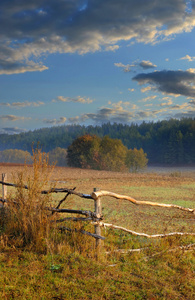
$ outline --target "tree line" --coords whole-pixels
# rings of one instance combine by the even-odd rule
[[[139,125],[135,123],[128,124],[110,123],[103,124],[100,126],[86,126],[76,125],[58,126],[50,128],[45,128],[24,133],[12,135],[4,134],[0,134],[0,151],[8,149],[17,149],[27,151],[31,153],[32,149],[32,144],[36,145],[38,142],[45,153],[53,150],[57,147],[64,149],[68,148],[76,138],[87,134],[91,135],[95,135],[100,138],[107,136],[113,139],[120,139],[124,145],[129,149],[142,149],[146,153],[149,160],[149,164],[155,163],[162,164],[190,164],[195,163],[195,118],[185,118],[180,120],[174,119],[166,120],[155,122],[143,122]]]

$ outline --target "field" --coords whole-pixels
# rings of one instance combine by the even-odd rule
[[[48,248],[47,254],[8,246],[1,238],[0,267],[0,299],[152,299],[195,299],[195,258],[193,247],[183,247],[195,243],[195,236],[176,236],[158,239],[149,239],[142,237],[138,237],[116,230],[104,228],[101,234],[106,237],[98,261],[95,254],[95,243],[94,238],[74,233],[64,235],[64,244],[59,246],[58,251]],[[195,168],[181,169],[176,168],[168,169],[150,168],[142,173],[135,174],[87,170],[70,168],[56,167],[53,171],[48,181],[48,187],[76,188],[76,191],[86,194],[90,194],[96,188],[130,196],[138,200],[176,204],[184,207],[195,208]],[[145,206],[136,206],[129,202],[108,197],[103,197],[102,202],[103,214],[105,223],[112,223],[141,233],[154,234],[163,234],[173,232],[188,232],[195,233],[194,214],[173,209]],[[67,198],[63,208],[94,210],[94,201],[79,198],[72,195]],[[14,175],[23,170],[24,166],[2,165],[0,169],[0,173],[7,173],[9,183],[14,181]],[[144,251],[122,254],[116,250],[139,249],[144,247]],[[74,224],[77,229],[83,227],[91,232],[95,231],[93,225]],[[58,201],[62,199],[64,195],[54,194],[52,198],[53,205],[57,205]],[[29,166],[25,171],[25,177],[32,173],[32,167]],[[8,188],[8,194],[14,194],[14,188]]]

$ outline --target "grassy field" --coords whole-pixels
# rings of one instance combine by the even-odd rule
[[[116,299],[183,299],[191,300],[195,298],[195,253],[192,247],[187,250],[181,247],[195,243],[195,236],[175,236],[158,239],[148,239],[144,237],[136,237],[118,230],[104,228],[101,233],[105,238],[98,261],[96,257],[95,240],[91,237],[75,233],[55,234],[55,239],[60,240],[55,248],[50,240],[42,242],[47,244],[44,251],[38,251],[29,246],[24,248],[15,243],[9,244],[9,236],[1,234],[0,240],[0,299]],[[195,208],[195,170],[192,168],[188,170],[180,169],[148,169],[145,173],[136,174],[86,170],[80,169],[56,167],[48,180],[46,188],[55,187],[72,188],[76,187],[76,191],[86,194],[90,194],[96,188],[130,196],[138,200],[144,200],[163,203],[170,203],[186,207]],[[195,219],[194,214],[173,209],[145,206],[136,206],[129,202],[108,197],[103,197],[102,202],[104,222],[122,226],[135,231],[150,234],[177,232],[195,232]],[[94,211],[94,201],[79,198],[71,194],[63,205],[64,208],[91,210]],[[23,166],[11,166],[1,165],[0,173],[7,173],[8,182],[13,182],[17,173],[24,170]],[[90,224],[73,223],[66,226],[94,232],[94,226]],[[139,249],[144,247],[144,251],[122,254],[116,250],[123,249]],[[51,201],[56,206],[58,202],[65,195],[53,194]],[[24,179],[34,172],[32,167],[26,167]],[[15,188],[8,188],[8,194],[15,194]]]

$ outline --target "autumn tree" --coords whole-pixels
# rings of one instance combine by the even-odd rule
[[[69,166],[81,168],[91,168],[96,169],[98,168],[99,160],[99,150],[100,140],[101,139],[96,136],[92,136],[87,134],[87,135],[82,136],[74,140],[72,144],[68,147],[67,152],[67,162]]]
[[[135,149],[130,149],[127,151],[126,160],[126,165],[129,169],[130,171],[135,172],[140,171],[138,170],[144,169],[147,165],[148,161],[147,156],[146,152],[145,154],[142,148],[138,150],[139,149],[133,148]]]
[[[85,135],[80,137],[73,141],[73,143],[68,147],[67,154],[68,165],[70,166],[82,168],[101,169],[105,170],[120,171],[126,168],[125,164],[125,160],[127,151],[127,148],[122,144],[121,140],[117,139],[112,139],[107,136],[101,139],[96,136]]]

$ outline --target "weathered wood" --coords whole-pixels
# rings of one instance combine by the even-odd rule
[[[62,226],[63,227],[58,227],[59,229],[63,231],[64,230],[72,232],[77,232],[91,236],[97,239],[99,239],[104,240],[105,238],[105,237],[95,234],[82,230],[73,229]]]
[[[41,194],[57,193],[67,193],[76,195],[82,198],[90,199],[94,200],[91,195],[81,193],[77,192],[74,190],[75,188],[74,189],[60,188],[51,188],[53,189],[41,191]]]
[[[69,193],[67,193],[65,197],[61,200],[59,202],[56,208],[57,209],[59,209],[62,203],[66,201],[67,197],[71,194]],[[74,190],[77,188],[75,187],[72,189]],[[54,213],[56,212],[52,212],[52,216]]]
[[[183,251],[193,250],[194,247],[195,249],[195,243],[187,245],[175,247],[171,249],[166,250],[150,255],[152,256],[147,257],[147,258],[162,254],[162,253],[167,252],[171,252],[179,250],[185,250]],[[106,251],[105,254],[113,254],[111,253],[115,252],[123,254],[126,254],[134,252],[140,252],[148,249],[148,247],[143,247],[145,248],[131,249],[116,249],[112,251]]]
[[[96,198],[98,199],[94,200],[95,209],[95,213],[96,213],[98,219],[99,217],[99,220],[102,216],[101,200],[100,198]],[[95,234],[100,236],[101,234],[101,226],[100,228],[99,224],[98,222],[96,226],[95,224]],[[96,247],[99,253],[101,246],[101,241],[100,239],[96,239]],[[94,192],[98,191],[96,190],[98,189],[94,188]]]
[[[1,184],[4,186],[18,187],[21,187],[25,189],[27,189],[29,188],[25,185],[21,185],[9,183],[2,181],[0,181],[0,185]]]
[[[95,212],[87,211],[80,210],[64,209],[59,209],[48,207],[46,207],[47,210],[56,212],[61,213],[69,213],[80,214],[88,216],[86,217],[92,217],[90,218],[97,220],[95,219],[99,219],[98,218]]]
[[[2,185],[2,198],[5,200],[7,197],[7,186],[3,184]],[[2,181],[4,184],[7,180],[7,175],[8,174],[4,173],[2,175]]]
[[[118,229],[126,232],[136,236],[141,236],[149,238],[155,238],[171,236],[176,235],[182,236],[183,235],[190,235],[195,236],[195,233],[190,233],[176,232],[165,234],[159,234],[151,235],[143,233],[139,233],[128,229],[121,226],[117,226],[112,224],[100,222],[93,222],[94,226],[95,224],[99,224],[99,226],[108,227],[115,229]]]
[[[167,208],[174,208],[189,212],[195,213],[195,209],[187,208],[176,205],[170,204],[166,204],[153,202],[147,201],[140,201],[128,196],[122,195],[121,195],[114,193],[106,191],[94,191],[91,195],[94,200],[96,200],[100,197],[105,196],[109,196],[113,197],[117,199],[127,200],[134,204],[139,205],[146,205],[162,207]]]
[[[71,217],[68,217],[66,218],[65,218],[57,220],[52,220],[52,222],[61,223],[59,222],[70,221],[68,220],[73,221],[90,221],[93,219],[89,217],[88,219],[87,217],[85,218],[80,217],[82,218]]]

